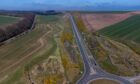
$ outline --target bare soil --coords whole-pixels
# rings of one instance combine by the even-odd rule
[[[140,84],[140,80],[136,80],[135,83],[136,84]]]
[[[91,84],[121,84],[117,82],[116,81],[104,79],[98,79],[100,80],[96,80],[90,83]]]
[[[93,30],[91,31],[96,31],[108,26],[115,24],[124,20],[134,15],[139,14],[140,14],[140,11],[136,11],[136,12],[120,13],[116,14],[118,13],[100,13],[96,14],[98,13],[83,14],[81,15],[85,23],[85,24],[90,31]]]

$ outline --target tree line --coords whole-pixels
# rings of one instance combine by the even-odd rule
[[[33,22],[34,24],[35,15],[33,14],[21,14],[23,15],[19,14],[21,15],[15,14],[9,16],[21,17],[22,19],[17,22],[10,25],[4,26],[5,27],[0,27],[0,42],[2,42],[9,39],[10,38],[11,38],[20,34],[32,28]]]

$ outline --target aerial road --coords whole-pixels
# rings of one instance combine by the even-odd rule
[[[114,75],[106,72],[101,68],[100,67],[92,55],[90,51],[86,45],[86,44],[83,39],[81,34],[78,29],[78,27],[77,27],[73,17],[74,16],[70,15],[69,14],[71,22],[73,26],[73,32],[78,46],[81,56],[83,60],[84,66],[84,72],[82,76],[77,82],[77,84],[88,84],[90,81],[95,80],[99,78],[104,78],[117,81],[122,84],[134,84],[132,83],[128,80],[120,76]]]

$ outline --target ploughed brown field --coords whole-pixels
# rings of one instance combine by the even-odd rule
[[[135,11],[137,12],[133,12],[121,13],[90,13],[82,14],[82,17],[85,23],[85,24],[89,30],[96,31],[108,26],[115,24],[124,20],[136,14],[140,14],[140,11]]]
[[[94,81],[93,81],[90,83],[88,84],[121,84],[117,82],[112,80],[103,79],[99,79]]]

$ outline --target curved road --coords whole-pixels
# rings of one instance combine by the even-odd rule
[[[100,67],[96,62],[96,61],[90,52],[87,46],[86,45],[86,44],[83,39],[81,33],[79,32],[74,20],[73,16],[71,15],[69,15],[70,17],[71,22],[73,26],[73,31],[76,41],[82,57],[83,59],[84,64],[84,68],[85,68],[83,76],[77,81],[77,84],[88,84],[89,82],[90,81],[94,79],[94,80],[98,78],[107,78],[113,80],[115,80],[121,83],[122,84],[132,84],[130,81],[122,77],[108,73],[101,69]]]

